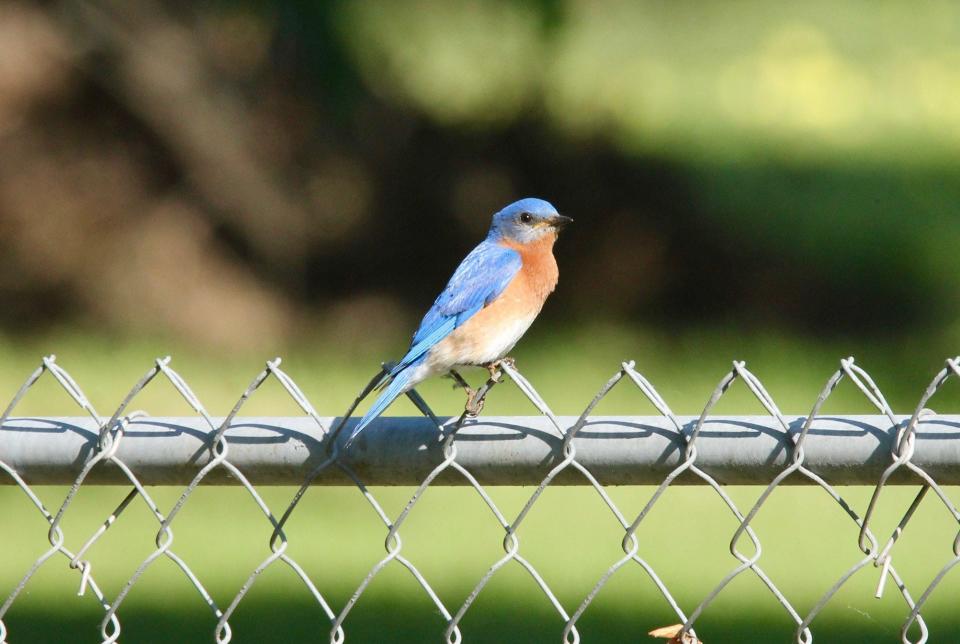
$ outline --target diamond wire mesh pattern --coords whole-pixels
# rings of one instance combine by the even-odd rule
[[[441,437],[443,458],[422,481],[397,517],[391,518],[352,468],[340,456],[337,435],[378,378],[374,378],[335,426],[327,427],[297,384],[280,367],[280,359],[267,362],[220,424],[215,422],[183,378],[170,367],[170,357],[157,359],[108,418],[99,415],[74,379],[49,355],[26,380],[0,417],[0,426],[4,425],[28,390],[48,374],[99,427],[98,440],[56,512],[49,511],[16,469],[0,459],[0,467],[49,524],[47,535],[50,547],[36,559],[0,606],[0,644],[8,641],[4,617],[39,569],[60,554],[79,576],[80,595],[91,595],[103,610],[99,633],[104,644],[120,639],[123,602],[148,568],[161,556],[171,560],[196,590],[215,620],[213,639],[222,644],[232,641],[229,619],[264,570],[280,562],[294,571],[329,621],[329,641],[338,644],[347,638],[346,619],[373,579],[393,561],[407,570],[446,621],[443,639],[452,644],[462,642],[461,621],[497,571],[513,562],[530,575],[558,616],[558,638],[569,644],[581,641],[577,623],[614,575],[633,561],[646,573],[683,626],[674,641],[696,641],[695,621],[733,579],[749,572],[761,581],[796,625],[795,641],[806,644],[813,641],[812,622],[832,598],[858,571],[871,564],[880,569],[877,597],[891,579],[910,612],[899,633],[903,643],[926,642],[930,635],[920,611],[950,571],[960,562],[960,531],[952,544],[952,555],[915,599],[892,562],[896,543],[930,489],[959,525],[960,512],[934,478],[912,460],[918,424],[931,414],[926,405],[950,378],[960,378],[960,357],[949,359],[933,379],[906,423],[898,421],[873,379],[848,357],[828,380],[799,432],[793,432],[767,390],[742,362],[736,362],[718,384],[693,427],[687,431],[651,383],[635,369],[634,362],[623,362],[573,424],[565,427],[530,382],[508,361],[479,390],[481,400],[506,376],[547,420],[562,443],[561,459],[549,469],[515,518],[510,521],[476,477],[457,460],[457,431],[471,420],[466,413],[442,423],[415,390],[407,394],[421,412],[435,424]],[[789,477],[806,477],[837,503],[857,527],[857,545],[864,556],[852,564],[805,615],[798,611],[759,564],[763,547],[751,525],[775,490]],[[339,610],[331,605],[309,575],[289,554],[284,527],[312,482],[327,468],[339,468],[356,486],[385,527],[385,553]],[[568,468],[582,475],[582,484],[592,488],[623,529],[623,556],[611,564],[572,611],[563,605],[537,568],[521,552],[520,528],[553,479]],[[461,476],[486,505],[503,531],[503,556],[491,565],[459,607],[449,608],[414,563],[404,556],[400,529],[429,486],[447,470]],[[684,611],[653,567],[643,557],[637,531],[662,496],[681,474],[693,475],[716,494],[738,524],[728,547],[737,564],[690,612]],[[620,383],[630,383],[671,425],[684,446],[681,462],[661,481],[636,517],[626,517],[591,471],[577,460],[576,436],[589,422],[595,406]],[[186,561],[175,553],[173,523],[196,489],[216,468],[223,468],[245,488],[272,529],[265,558],[250,574],[224,609],[219,606]],[[308,475],[280,514],[274,513],[241,470],[231,462],[226,434],[249,398],[269,379],[274,378],[314,423],[319,436],[326,438],[327,454]],[[208,445],[212,459],[198,469],[171,509],[164,513],[130,467],[117,454],[128,424],[144,412],[127,410],[144,387],[165,379],[209,426]],[[849,380],[888,421],[896,436],[889,463],[877,482],[862,517],[824,478],[805,466],[804,443],[826,400],[844,379]],[[774,477],[744,514],[716,480],[697,465],[697,441],[717,402],[739,379],[783,431],[790,449],[786,467]],[[140,563],[115,597],[109,599],[95,580],[92,563],[83,557],[138,497],[157,520],[156,548]],[[91,471],[108,463],[120,470],[132,486],[129,493],[75,552],[68,547],[62,520]],[[921,487],[890,536],[881,541],[869,527],[892,475],[906,468]]]

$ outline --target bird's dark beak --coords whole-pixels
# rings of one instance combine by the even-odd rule
[[[558,214],[549,218],[548,223],[557,231],[559,231],[569,224],[573,222],[572,218]]]

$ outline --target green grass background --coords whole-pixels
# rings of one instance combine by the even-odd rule
[[[559,414],[577,414],[622,360],[633,358],[678,413],[697,413],[734,358],[744,358],[787,413],[805,413],[842,356],[856,349],[898,413],[908,413],[943,359],[936,344],[819,343],[759,333],[747,343],[726,332],[688,332],[672,338],[600,326],[575,332],[546,329],[516,351],[519,366]],[[40,340],[0,343],[0,393],[9,398],[45,352],[59,351],[58,360],[77,380],[101,414],[108,414],[164,347],[211,413],[224,414],[262,366],[261,357],[208,353],[160,340],[116,341],[89,334],[62,333]],[[803,615],[859,556],[856,526],[820,489],[785,486],[775,492],[754,523],[764,548],[760,564]],[[591,488],[548,488],[519,531],[522,554],[537,567],[568,611],[573,611],[606,568],[619,558],[622,530]],[[502,557],[502,531],[477,494],[466,488],[430,488],[402,528],[403,554],[420,568],[452,613],[491,563]],[[726,548],[737,524],[718,496],[704,487],[670,488],[639,530],[640,553],[653,565],[687,612],[737,563]],[[383,555],[384,528],[356,488],[313,488],[289,522],[290,554],[301,564],[334,607],[341,607],[368,571]],[[268,552],[269,525],[244,489],[203,487],[192,496],[174,524],[174,550],[190,564],[221,607],[227,606],[244,580]],[[10,642],[97,641],[101,610],[91,596],[77,598],[80,576],[59,556],[44,565],[6,616]],[[160,559],[146,572],[121,609],[124,642],[210,642],[215,622],[195,591],[170,560]],[[563,623],[529,576],[515,563],[498,572],[468,613],[461,626],[467,642],[558,642]],[[371,585],[345,623],[349,642],[439,642],[445,622],[407,571],[393,562]],[[237,642],[324,641],[330,624],[293,572],[280,563],[264,572],[231,621]],[[677,621],[639,565],[628,565],[611,580],[579,621],[585,642],[650,641],[645,632]],[[322,413],[340,413],[377,362],[403,343],[389,338],[353,353],[318,342],[286,348],[284,365]],[[869,566],[851,580],[813,624],[817,642],[895,642],[907,610],[892,582],[881,600],[872,597],[880,571]],[[707,610],[696,626],[704,642],[790,641],[793,629],[789,617],[751,572],[740,575]],[[896,547],[893,560],[916,597],[949,559],[957,524],[930,494]],[[138,499],[88,554],[97,581],[112,598],[152,548],[157,523]],[[47,546],[45,522],[18,488],[0,487],[0,527],[4,556],[0,558],[0,592],[6,594]],[[63,520],[68,546],[77,549],[126,493],[126,488],[84,487]],[[958,641],[960,626],[955,607],[960,575],[948,576],[925,609],[933,641]],[[75,415],[79,412],[51,379],[43,379],[25,399],[17,414]],[[169,386],[157,380],[132,405],[159,416],[190,413]],[[288,415],[297,410],[275,382],[260,389],[241,414]],[[878,535],[889,535],[917,488],[885,491],[875,524]],[[596,411],[601,414],[654,414],[635,390],[621,386]],[[496,388],[486,413],[536,413],[510,385]],[[440,379],[421,388],[440,414],[455,413],[463,399]],[[826,406],[828,411],[850,413],[871,411],[856,389],[845,383]],[[637,514],[653,488],[615,487],[608,492],[627,516]],[[491,494],[507,517],[515,516],[534,488],[490,488]],[[717,413],[757,413],[761,408],[740,385],[721,402]],[[413,488],[373,488],[373,493],[392,517],[400,513]],[[265,487],[258,490],[278,515],[295,490]],[[840,490],[862,514],[872,489],[852,486]],[[57,509],[67,489],[41,486],[35,489],[51,511]],[[744,512],[756,498],[760,488],[735,487],[728,490]],[[150,491],[165,512],[174,504],[181,490],[161,487]],[[949,387],[931,405],[942,412],[955,408],[956,396]],[[398,415],[415,413],[404,401],[390,411]]]

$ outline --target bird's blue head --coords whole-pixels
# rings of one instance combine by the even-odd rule
[[[562,228],[573,221],[570,217],[560,215],[554,207],[547,201],[535,198],[524,198],[509,205],[494,214],[488,238],[496,241],[500,240],[523,244],[539,241],[547,235],[555,235]]]

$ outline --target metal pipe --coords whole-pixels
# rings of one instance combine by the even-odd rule
[[[683,458],[683,442],[668,419],[658,416],[592,417],[575,437],[576,460],[605,485],[657,485]],[[562,457],[561,440],[547,417],[483,417],[465,425],[456,438],[457,461],[485,485],[536,485]],[[236,418],[226,433],[230,460],[256,485],[299,485],[327,456],[326,444],[315,422],[307,417]],[[10,418],[0,429],[0,460],[20,474],[30,486],[70,484],[97,448],[98,426],[91,418],[74,417]],[[790,464],[791,443],[771,416],[710,417],[696,441],[696,465],[724,484],[766,484]],[[891,462],[896,430],[885,416],[824,416],[813,423],[804,445],[804,465],[835,485],[854,484],[873,485]],[[115,454],[147,485],[186,485],[211,456],[211,428],[199,417],[145,418],[130,421]],[[437,428],[426,418],[386,417],[373,422],[344,459],[366,485],[417,485],[444,458]],[[944,485],[960,485],[960,415],[926,416],[918,426],[912,461]],[[129,483],[117,466],[105,462],[91,470],[87,482],[106,485]],[[326,467],[313,482],[318,485],[353,484],[339,467]],[[571,467],[564,470],[553,484],[582,485],[587,481]],[[217,468],[204,480],[208,484],[236,484],[224,468]],[[440,485],[464,485],[465,479],[449,469],[436,480]],[[916,483],[907,468],[898,469],[889,484]],[[684,415],[679,418],[688,436],[698,418]],[[789,416],[791,433],[799,432],[805,417]],[[677,480],[678,485],[703,483],[689,472]],[[794,474],[784,484],[810,484],[808,478]],[[577,417],[559,417],[563,429],[573,426]],[[320,418],[326,428],[335,426],[337,418]],[[10,476],[0,476],[0,484],[12,484]],[[900,427],[908,419],[899,416]]]

